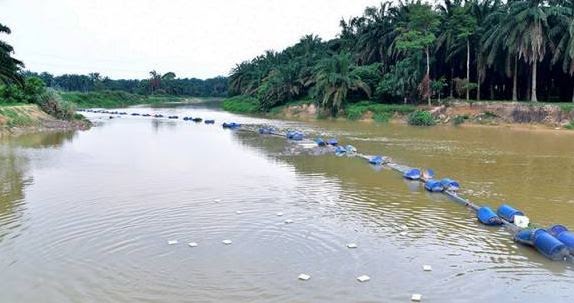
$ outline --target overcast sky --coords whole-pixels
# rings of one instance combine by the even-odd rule
[[[335,38],[339,31],[339,19],[362,14],[365,7],[379,4],[381,0],[0,0],[0,22],[12,28],[12,34],[7,37],[3,35],[0,39],[7,40],[14,46],[17,58],[24,61],[27,69],[34,71],[47,71],[55,74],[99,72],[113,78],[145,78],[152,69],[164,73],[172,70],[180,77],[191,77],[206,78],[227,74],[235,64],[253,57],[269,49],[280,50],[296,42],[305,34],[314,33],[325,39]]]

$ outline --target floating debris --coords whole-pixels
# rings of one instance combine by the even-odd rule
[[[407,232],[405,231],[398,233],[402,236],[408,235],[407,234]]]
[[[275,214],[280,217],[284,215],[284,213],[283,212],[279,212]]]
[[[358,247],[357,244],[353,243],[350,243],[345,246],[348,248],[353,249]]]
[[[218,203],[221,202],[221,199],[214,199],[214,202]]]
[[[236,210],[236,214],[242,214],[243,212],[238,210],[237,212]]]
[[[426,271],[432,271],[432,269],[431,265],[423,265],[423,270]]]
[[[197,247],[198,245],[199,244],[195,242],[191,242],[187,244],[191,247]]]
[[[232,244],[232,241],[230,240],[223,240],[222,243],[226,245],[228,245]]]
[[[289,219],[288,219],[283,222],[286,224],[290,224],[294,222],[293,220]]]
[[[312,277],[311,276],[306,274],[300,274],[298,277],[299,280],[307,281],[308,280]]]
[[[420,294],[413,294],[411,297],[411,301],[418,302],[420,302],[422,299],[422,295]]]
[[[357,276],[357,280],[360,282],[366,282],[370,280],[370,277],[366,275],[362,275],[358,277]]]
[[[178,240],[169,240],[168,243],[168,245],[174,245],[179,243]]]

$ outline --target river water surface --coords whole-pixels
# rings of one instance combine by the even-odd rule
[[[233,121],[249,124],[271,124],[284,128],[295,128],[326,137],[334,136],[368,154],[383,154],[407,165],[433,168],[439,176],[449,176],[462,182],[464,195],[479,203],[496,207],[505,201],[524,211],[536,224],[562,223],[574,229],[574,134],[559,132],[470,127],[438,127],[423,129],[397,125],[338,121],[294,122],[239,116],[196,104],[161,108],[129,108],[124,111],[181,116],[179,120],[126,116],[109,120],[107,115],[90,114],[90,118],[101,124],[88,131],[29,135],[0,141],[0,302],[409,302],[413,293],[423,294],[423,302],[481,302],[492,299],[501,302],[571,302],[574,292],[574,270],[571,265],[549,261],[532,249],[515,244],[505,229],[480,226],[470,211],[440,195],[426,193],[419,185],[404,181],[398,173],[387,169],[376,169],[356,158],[284,154],[289,145],[284,139],[221,129],[220,122]],[[182,121],[183,115],[217,119],[216,126]],[[372,279],[362,284],[355,279],[364,274]],[[312,276],[308,281],[297,280],[301,272]],[[423,272],[422,265],[432,265],[432,272]],[[358,249],[347,249],[347,243],[357,243]],[[232,245],[223,245],[222,240],[232,240]],[[198,247],[189,247],[188,242],[196,242]]]

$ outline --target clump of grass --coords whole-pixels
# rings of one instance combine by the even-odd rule
[[[565,129],[574,130],[574,120],[571,120],[570,123],[564,126]]]
[[[409,114],[408,119],[408,123],[409,125],[418,126],[432,126],[436,124],[436,123],[430,112],[426,111],[416,111]]]
[[[558,106],[562,112],[569,113],[573,110],[574,110],[574,103],[569,104],[563,103],[564,104],[559,104]]]
[[[468,116],[464,115],[456,115],[453,120],[453,124],[456,126],[463,124],[468,118]]]
[[[373,117],[373,120],[377,122],[384,123],[386,123],[391,119],[392,115],[393,114],[387,113],[381,112],[383,113],[375,113]]]
[[[76,105],[72,102],[63,99],[58,93],[51,89],[47,89],[44,93],[39,96],[38,104],[43,111],[54,117],[58,119],[65,120],[73,120],[75,115]]]
[[[369,111],[373,113],[373,118],[375,121],[384,122],[389,120],[394,113],[405,114],[413,113],[416,109],[416,107],[411,105],[387,104],[374,103],[368,101],[364,101],[348,105],[345,109],[347,119],[352,120],[357,120],[361,118],[365,113]]]
[[[236,96],[224,100],[222,104],[222,108],[227,111],[238,113],[255,113],[260,111],[260,108],[258,100],[256,98],[247,96]]]

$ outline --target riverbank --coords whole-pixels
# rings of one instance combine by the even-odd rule
[[[84,130],[91,127],[91,122],[79,115],[68,121],[58,119],[41,110],[37,105],[23,104],[21,105],[0,106],[0,137],[8,135],[17,135],[25,133],[54,131],[77,130]]]
[[[418,106],[397,104],[382,104],[365,101],[348,105],[345,109],[340,111],[337,119],[344,119],[356,121],[365,121],[403,123],[408,123],[410,115],[418,111],[427,111],[431,114],[435,124],[450,125],[458,126],[463,124],[495,126],[500,125],[529,125],[557,129],[574,129],[574,103],[539,103],[488,101],[475,102],[453,101],[443,105],[430,107],[425,105]],[[306,120],[323,119],[327,117],[316,105],[312,100],[303,100],[272,108],[266,115],[280,118]],[[260,112],[254,101],[243,97],[227,98],[223,103],[223,109],[234,113],[254,114]]]

